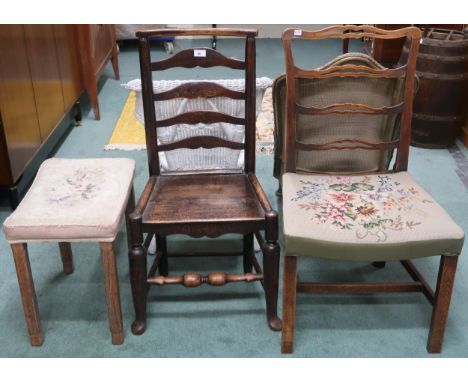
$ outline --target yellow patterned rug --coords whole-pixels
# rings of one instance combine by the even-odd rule
[[[146,150],[144,126],[135,116],[135,111],[136,95],[135,91],[131,91],[125,104],[107,145],[105,146],[105,150],[123,150],[127,151],[138,150]],[[257,119],[256,128],[257,152],[271,154],[273,149],[273,134],[274,124],[271,88],[268,88],[265,93],[262,104],[261,110]]]

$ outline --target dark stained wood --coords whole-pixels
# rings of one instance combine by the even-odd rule
[[[112,345],[119,345],[123,343],[124,339],[122,317],[120,301],[119,283],[118,278],[117,268],[113,242],[101,242],[100,245],[104,280],[106,295],[106,300],[108,308],[108,317],[112,340]]]
[[[256,103],[256,50],[254,37],[248,37],[247,39],[245,51],[245,57],[248,57],[247,65],[245,75],[245,90],[246,94],[245,105],[245,118],[246,122],[245,137],[245,149],[244,153],[245,167],[245,173],[255,173],[255,155],[256,145],[255,141],[256,127],[256,112],[255,114]]]
[[[458,259],[458,256],[442,256],[441,259],[435,295],[435,301],[431,321],[427,349],[429,353],[439,353],[442,351],[442,347],[446,324],[448,319],[448,313],[451,299]]]
[[[146,296],[150,285],[181,284],[191,288],[205,283],[214,286],[221,286],[234,281],[261,281],[266,294],[267,316],[268,324],[272,330],[281,330],[281,322],[277,315],[278,280],[279,274],[278,215],[271,207],[255,175],[255,113],[256,102],[255,41],[256,31],[238,30],[201,29],[197,30],[163,30],[138,32],[146,140],[150,178],[136,207],[129,220],[132,247],[129,252],[130,270],[135,317],[132,327],[133,334],[142,334],[146,328]],[[245,167],[241,170],[230,169],[173,171],[160,174],[158,151],[180,148],[204,148],[227,147],[239,150],[245,148]],[[235,92],[213,83],[194,81],[163,93],[153,94],[153,70],[180,66],[191,68],[198,66],[209,67],[220,65],[245,70],[245,92]],[[149,38],[161,36],[198,35],[218,35],[246,37],[246,48],[245,61],[228,58],[209,48],[198,48],[185,50],[164,61],[151,62]],[[239,118],[212,111],[199,111],[182,114],[163,121],[157,120],[154,105],[154,101],[170,99],[175,97],[196,98],[226,97],[245,100],[245,118]],[[158,144],[157,127],[174,125],[176,123],[206,123],[223,122],[245,125],[245,143],[233,142],[211,136],[194,137],[163,145]],[[243,255],[244,275],[228,275],[223,272],[213,272],[207,276],[191,273],[180,276],[168,276],[168,257],[203,256],[209,257]],[[216,237],[228,233],[243,234],[244,246],[242,253],[223,252],[217,253],[172,253],[168,251],[166,237],[175,234],[184,234],[193,237]],[[144,241],[144,234],[157,236],[157,254],[148,274],[146,261],[147,257]],[[264,229],[266,241],[261,237],[265,272],[261,270],[253,250],[253,234],[261,236],[259,232]],[[203,49],[205,54],[194,57],[195,49]],[[160,276],[154,276],[159,269]],[[257,273],[251,273],[253,267]]]
[[[189,49],[185,49],[179,52],[167,59],[151,63],[151,68],[153,71],[158,70],[163,70],[175,67],[193,68],[197,67],[201,67],[205,68],[209,67],[220,66],[241,70],[245,69],[245,62],[234,58],[228,58],[217,51],[209,48],[191,48]],[[195,50],[203,50],[205,55],[204,57],[195,56]]]
[[[203,36],[236,37],[255,37],[258,35],[258,31],[255,29],[247,29],[217,28],[207,28],[187,29],[167,28],[162,29],[144,30],[135,32],[138,38],[160,37],[171,36],[169,37],[184,36]]]
[[[251,273],[253,268],[252,258],[255,256],[254,247],[254,236],[253,232],[243,236],[243,267],[244,273]]]
[[[313,293],[318,294],[341,293],[362,294],[385,293],[412,292],[423,292],[423,285],[419,282],[403,282],[397,283],[393,282],[383,283],[338,283],[340,284],[332,283],[316,283],[302,282],[297,284],[297,292]]]
[[[210,149],[212,148],[223,147],[240,150],[244,148],[244,144],[239,142],[235,142],[226,140],[225,139],[213,136],[195,136],[171,143],[167,144],[163,144],[159,145],[159,151],[169,151],[182,148],[190,149],[203,148]]]
[[[283,303],[281,348],[281,354],[289,354],[293,353],[295,324],[296,300],[297,270],[297,257],[293,256],[285,256],[284,261],[283,288]]]
[[[23,243],[13,244],[11,246],[15,263],[18,280],[23,306],[24,312],[29,334],[30,340],[32,346],[41,346],[43,342],[43,338],[41,333],[40,320],[35,290],[30,265],[27,247],[27,245]]]
[[[143,224],[151,225],[160,224],[186,224],[199,222],[203,224],[240,221],[242,222],[251,221],[264,223],[265,213],[255,194],[247,176],[242,174],[236,175],[209,175],[187,176],[159,176],[143,215]]]
[[[154,94],[154,101],[161,101],[176,98],[184,98],[193,99],[201,97],[202,98],[225,97],[233,99],[238,99],[240,100],[245,99],[245,93],[243,92],[232,90],[213,82],[199,81],[201,82],[195,82],[185,83],[167,91]]]
[[[241,125],[245,124],[245,119],[236,117],[226,114],[218,112],[212,111],[193,111],[180,114],[174,117],[162,120],[156,121],[156,127],[165,127],[178,124],[196,124],[200,123],[209,124],[220,122],[222,122],[234,124]]]
[[[72,253],[71,244],[68,242],[59,242],[59,246],[61,258],[63,265],[63,269],[65,274],[70,274],[74,272],[73,257]]]

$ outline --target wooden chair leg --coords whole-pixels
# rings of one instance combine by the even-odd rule
[[[59,242],[59,246],[61,258],[63,265],[63,270],[65,274],[70,274],[74,272],[73,258],[71,246],[72,245],[68,242]]]
[[[125,220],[126,224],[127,240],[128,250],[130,250],[132,246],[131,237],[130,216],[130,214],[134,211],[135,207],[135,198],[134,187],[132,186],[128,200],[125,212]]]
[[[372,265],[376,268],[382,269],[385,268],[386,264],[386,262],[384,261],[376,261],[378,262],[373,262]]]
[[[158,268],[160,276],[168,276],[169,271],[167,247],[167,242],[166,237],[163,237],[159,235],[156,235],[156,250],[157,254],[161,253],[161,257]]]
[[[141,228],[141,218],[138,214],[134,217],[132,213],[129,217],[129,229],[131,246],[128,254],[133,302],[135,311],[135,320],[133,321],[131,329],[133,334],[138,335],[143,334],[146,328],[146,308],[147,286],[147,252],[143,245],[143,234]]]
[[[101,242],[100,244],[101,256],[103,265],[103,269],[108,315],[109,325],[112,337],[112,345],[119,345],[123,343],[124,339],[122,318],[120,298],[118,274],[117,270],[114,246],[114,242]]]
[[[297,286],[297,257],[293,256],[285,256],[284,261],[283,288],[282,327],[281,353],[285,354],[289,354],[293,353],[293,348],[295,324],[296,298]]]
[[[244,273],[251,273],[253,269],[252,256],[254,256],[254,234],[252,233],[243,236],[243,269]]]
[[[264,283],[266,296],[267,314],[268,323],[270,328],[275,331],[280,331],[282,327],[282,324],[277,312],[277,309],[279,278],[280,246],[276,243],[272,244],[268,242],[263,249],[263,257]]]
[[[34,284],[31,272],[27,246],[24,242],[17,244],[12,244],[11,246],[13,254],[22,302],[30,339],[31,346],[41,346],[43,343],[43,338],[41,333],[40,320]]]
[[[115,44],[113,52],[113,57],[112,55],[111,61],[114,73],[115,80],[119,80],[120,78],[119,70],[118,51],[118,46],[119,45]]]
[[[458,259],[458,256],[441,256],[437,285],[435,295],[435,300],[433,310],[427,347],[428,353],[440,353],[442,349],[443,340],[446,326],[453,287]]]

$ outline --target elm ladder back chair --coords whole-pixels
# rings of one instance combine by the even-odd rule
[[[146,298],[150,285],[181,284],[187,287],[195,287],[205,283],[214,286],[222,286],[229,282],[248,281],[261,281],[265,291],[268,323],[272,330],[281,330],[281,322],[277,315],[277,306],[280,250],[278,243],[278,214],[272,208],[255,174],[255,42],[256,30],[221,29],[169,29],[138,32],[147,151],[150,177],[133,213],[130,217],[130,227],[132,247],[129,254],[132,290],[135,310],[135,320],[132,326],[133,334],[142,334],[146,327]],[[243,256],[244,274],[230,275],[223,272],[213,272],[206,276],[194,273],[186,273],[181,277],[169,275],[167,246],[166,237],[173,234],[184,234],[195,238],[204,236],[214,238],[226,233],[243,234],[243,252],[229,254]],[[160,172],[158,152],[182,148],[194,149],[201,148],[209,149],[218,147],[225,147],[238,150],[245,149],[244,169],[176,171]],[[199,81],[183,84],[165,92],[154,94],[152,72],[174,67],[194,68],[221,66],[245,71],[245,92],[231,90],[212,82]],[[151,62],[149,40],[153,37],[172,36],[209,36],[213,35],[245,38],[245,61],[227,57],[210,48],[185,49],[162,61]],[[154,102],[180,97],[190,99],[199,98],[222,97],[245,100],[245,119],[210,110],[189,111],[166,119],[156,119]],[[245,126],[245,143],[231,141],[218,137],[206,135],[191,137],[167,144],[159,144],[157,137],[157,130],[176,124],[186,124],[186,129],[198,124],[211,124],[219,122]],[[146,247],[152,235],[156,235],[157,251],[155,259],[148,273]],[[254,247],[254,234],[260,244],[263,252],[264,273],[255,256]],[[222,256],[227,254],[207,253],[198,255],[209,255]],[[265,229],[265,238],[259,233]],[[157,270],[160,276],[155,276]]]
[[[431,353],[441,352],[458,257],[462,250],[464,233],[435,201],[407,173],[416,60],[421,32],[413,27],[387,32],[371,26],[330,26],[320,31],[284,30],[283,38],[286,63],[287,115],[284,156],[285,172],[282,178],[285,251],[283,306],[282,353],[293,352],[296,293],[303,292],[324,294],[338,293],[422,292],[433,306],[427,350]],[[330,38],[359,38],[363,37],[380,39],[407,38],[411,43],[407,64],[400,67],[389,69],[350,64],[314,70],[298,68],[293,59],[292,40],[296,38],[315,40]],[[413,281],[376,283],[365,282],[343,283],[297,282],[297,259],[301,255],[331,260],[383,262],[399,260]],[[340,99],[332,105],[326,91],[339,92],[341,82],[354,81],[357,96],[365,86],[372,86],[372,79],[404,80],[404,90],[401,99],[389,105],[382,105],[377,98],[365,98],[366,104],[353,100]],[[410,259],[441,255],[437,285],[435,293],[414,266]],[[304,78],[317,82],[317,94],[304,103],[297,85]],[[389,134],[385,127],[389,118],[401,113],[401,121],[398,135]],[[381,133],[369,131],[364,119],[375,119],[382,122]],[[395,163],[391,171],[382,170],[388,158],[388,151],[396,149]],[[376,159],[377,169],[364,172],[359,164]],[[337,81],[336,85],[326,88],[320,86],[330,80]],[[303,153],[308,153],[309,157],[304,163]],[[308,163],[308,169],[297,164]],[[376,152],[384,153],[372,159]]]

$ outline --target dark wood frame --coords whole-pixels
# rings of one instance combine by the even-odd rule
[[[318,31],[300,31],[299,35],[295,35],[295,29],[288,29],[283,32],[283,44],[285,53],[286,69],[287,105],[286,109],[287,117],[284,152],[286,172],[296,172],[296,160],[297,150],[364,149],[379,150],[393,148],[397,150],[394,172],[407,171],[411,128],[412,106],[416,62],[421,33],[418,28],[412,27],[390,31],[381,30],[374,27],[346,25],[329,27]],[[400,261],[414,282],[380,283],[332,283],[298,282],[297,275],[297,256],[285,256],[283,296],[283,328],[281,346],[282,353],[293,353],[296,297],[296,292],[319,293],[351,293],[410,292],[422,292],[433,306],[433,310],[427,349],[431,353],[441,353],[458,256],[441,256],[437,286],[435,294],[411,261],[406,260]],[[301,38],[311,40],[317,40],[329,38],[340,38],[344,40],[363,37],[387,40],[407,37],[411,43],[407,63],[399,68],[378,70],[356,65],[346,65],[336,68],[321,70],[305,70],[297,67],[294,62],[291,44],[292,38]],[[324,78],[333,76],[342,77],[362,76],[390,78],[405,77],[404,103],[391,108],[374,108],[357,104],[334,104],[324,108],[305,108],[296,104],[295,78]],[[343,113],[378,114],[402,113],[399,139],[389,142],[368,142],[356,139],[341,140],[318,145],[300,143],[296,139],[296,113],[318,114]],[[386,264],[380,261],[373,264],[378,267],[382,267]],[[340,144],[339,149],[335,144]]]
[[[30,264],[27,243],[19,243],[11,244],[22,302],[30,340],[31,346],[41,346],[44,340],[41,330],[39,311],[35,289]],[[124,340],[123,323],[122,318],[118,275],[117,268],[114,241],[110,242],[99,242],[102,261],[106,301],[107,303],[109,327],[113,345],[118,345],[123,344]],[[74,270],[72,250],[70,242],[58,242],[64,273],[68,275],[72,274]],[[128,226],[130,212],[134,210],[135,202],[134,191],[132,186],[127,203],[125,213],[125,218]]]
[[[140,50],[140,62],[149,173],[150,177],[134,211],[131,215],[129,230],[132,247],[129,253],[130,272],[135,315],[131,330],[135,334],[142,334],[146,328],[146,312],[147,292],[151,285],[182,284],[186,287],[195,287],[205,283],[214,286],[221,286],[229,282],[248,281],[261,281],[266,294],[267,320],[271,330],[281,330],[281,322],[277,315],[277,306],[280,250],[278,243],[278,214],[272,208],[255,174],[255,121],[256,93],[255,44],[256,30],[246,30],[217,28],[213,29],[163,29],[137,32]],[[151,209],[151,201],[163,181],[168,182],[183,178],[190,183],[197,177],[208,176],[219,177],[220,188],[229,177],[242,180],[252,192],[262,212],[260,218],[223,221],[223,213],[219,214],[215,220],[201,223],[191,220],[189,216],[169,223],[156,220],[145,223],[145,213]],[[236,255],[243,256],[244,274],[228,275],[222,272],[215,272],[205,276],[193,273],[187,273],[180,277],[169,276],[168,257],[181,257],[167,252],[166,236],[173,234],[184,234],[194,237],[216,237],[226,233],[243,234],[243,253],[195,253],[190,256],[215,256]],[[227,170],[182,172],[161,174],[158,152],[180,148],[200,148],[224,147],[239,149],[244,148],[244,170],[235,172]],[[200,82],[182,85],[165,93],[153,94],[152,71],[176,67],[192,68],[197,67],[223,66],[245,71],[245,92],[232,91],[222,86],[207,82]],[[226,57],[214,49],[204,48],[185,49],[162,61],[151,62],[149,41],[150,37],[225,36],[244,38],[246,42],[244,61]],[[154,102],[178,97],[191,98],[203,97],[207,98],[219,96],[245,100],[245,118],[237,118],[219,112],[207,111],[188,112],[165,120],[156,120]],[[208,136],[193,137],[161,146],[157,141],[157,128],[180,123],[201,123],[226,122],[245,125],[245,144]],[[157,255],[148,273],[147,264],[147,247],[153,236],[157,237]],[[259,242],[263,252],[263,272],[255,256],[254,247],[254,234]],[[194,57],[194,49],[205,49],[206,57]],[[190,187],[182,187],[183,191],[190,192]],[[230,206],[230,200],[226,198],[226,207]],[[165,215],[173,216],[169,208]],[[264,237],[259,233],[265,229]],[[157,270],[160,275],[155,277]]]

